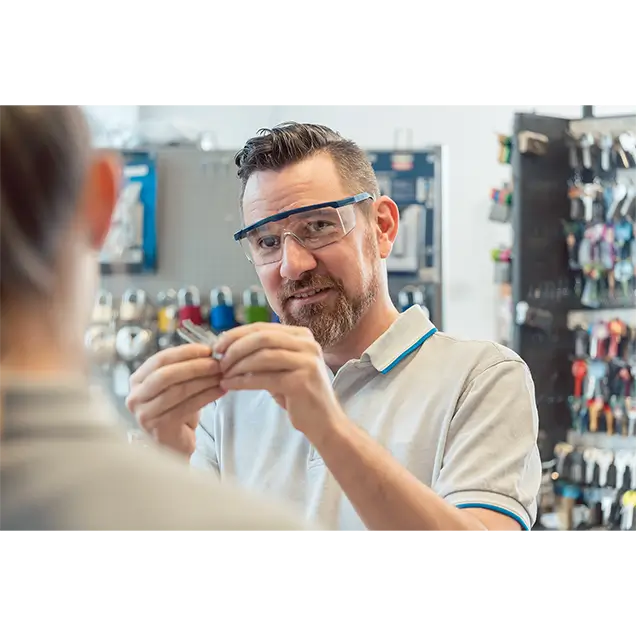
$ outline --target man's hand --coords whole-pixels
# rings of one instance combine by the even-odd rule
[[[125,405],[135,416],[139,424],[159,442],[189,457],[195,450],[195,430],[198,424],[200,410],[226,393],[220,386],[221,373],[218,361],[212,359],[209,346],[190,344],[161,351],[148,359],[131,377],[131,389]]]
[[[222,381],[220,386],[225,390],[267,390],[280,406],[286,410],[294,427],[303,432],[313,443],[315,436],[328,431],[331,426],[335,426],[344,415],[333,390],[320,347],[309,330],[305,328],[281,325],[276,323],[256,323],[238,327],[224,333],[215,347],[215,352],[223,355],[221,362]]]

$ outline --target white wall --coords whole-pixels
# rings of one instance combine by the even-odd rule
[[[236,149],[259,128],[290,120],[327,124],[366,148],[393,148],[396,128],[413,130],[412,140],[414,148],[437,144],[447,145],[449,157],[449,192],[444,281],[445,291],[445,330],[464,337],[493,338],[495,330],[495,295],[489,251],[509,235],[505,228],[488,222],[490,188],[498,186],[510,173],[510,168],[497,163],[497,133],[510,133],[514,112],[535,110],[539,113],[577,119],[581,114],[581,106],[525,106],[234,106],[230,107],[196,106],[139,107],[140,122],[168,121],[185,130],[214,130],[220,148]],[[597,106],[597,116],[636,112],[636,106]]]

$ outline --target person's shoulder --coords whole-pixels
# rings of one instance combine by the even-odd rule
[[[461,338],[439,331],[431,338],[435,351],[435,357],[446,361],[457,368],[463,368],[467,371],[470,370],[470,376],[474,377],[487,370],[502,363],[510,363],[513,368],[518,364],[525,370],[526,366],[522,358],[511,349],[499,343],[490,340],[468,339]]]
[[[165,532],[181,534],[222,535],[299,535],[303,536],[320,535],[321,531],[303,519],[302,514],[265,496],[249,492],[230,482],[218,480],[203,472],[190,467],[182,459],[165,448],[130,449],[135,458],[137,478],[131,477],[141,501],[147,501],[142,510],[159,512],[160,517],[158,525],[165,528]]]

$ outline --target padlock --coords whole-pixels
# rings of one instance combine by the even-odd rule
[[[126,362],[141,362],[151,354],[154,337],[152,331],[139,325],[125,325],[118,330],[116,337],[116,349],[117,353],[122,360]]]
[[[112,326],[104,324],[95,324],[88,328],[85,334],[85,347],[92,363],[100,367],[108,367],[114,364],[116,358],[115,335],[115,331]]]
[[[262,288],[258,286],[253,286],[244,290],[243,297],[244,320],[246,324],[261,322],[270,322],[270,313],[265,294]]]
[[[147,308],[146,292],[141,289],[129,289],[124,292],[120,305],[119,318],[121,322],[139,322],[143,321],[145,312]]]
[[[210,294],[210,314],[209,318],[212,329],[219,333],[232,328],[237,324],[234,311],[232,292],[230,288],[226,286],[222,286],[212,290]]]
[[[92,314],[91,322],[95,324],[106,325],[110,324],[113,318],[113,297],[111,293],[102,289],[97,294]]]
[[[416,305],[425,305],[425,297],[421,288],[413,285],[408,285],[401,289],[398,295],[398,303],[401,311],[404,312],[409,308]]]
[[[175,334],[179,322],[178,309],[178,303],[177,292],[172,289],[169,290],[160,292],[157,296],[157,303],[158,307],[157,316],[157,329],[160,334]]]
[[[197,325],[201,325],[203,321],[201,309],[200,294],[198,288],[194,286],[185,288],[181,288],[178,293],[178,315],[180,324],[185,320],[189,320]]]

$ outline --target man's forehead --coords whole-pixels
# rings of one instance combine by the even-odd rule
[[[345,198],[358,193],[350,193],[344,188],[339,175],[331,158],[327,156],[317,156],[278,171],[262,171],[254,173],[247,181],[242,202],[243,214],[246,225],[279,212],[296,208]]]

